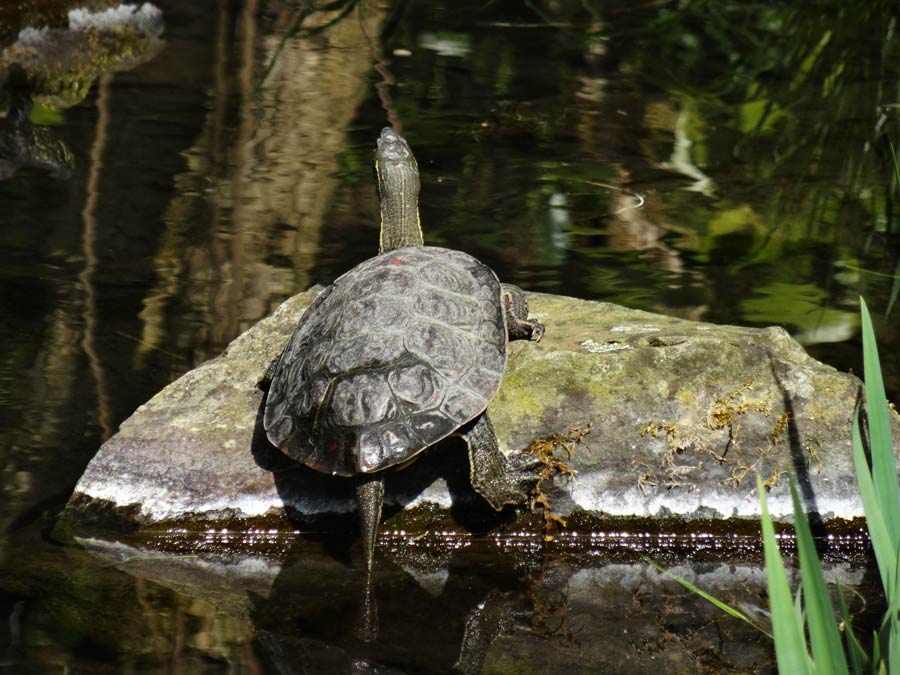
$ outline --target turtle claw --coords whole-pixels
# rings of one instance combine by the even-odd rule
[[[498,476],[494,481],[494,492],[490,501],[493,507],[499,510],[495,502],[500,502],[500,507],[507,505],[518,506],[528,504],[532,501],[534,494],[539,490],[539,486],[543,478],[544,465],[539,458],[525,453],[521,453],[507,458],[507,466],[501,480]]]
[[[546,464],[536,455],[526,452],[521,452],[509,457],[507,474],[512,482],[517,485],[522,493],[531,494],[542,480]]]

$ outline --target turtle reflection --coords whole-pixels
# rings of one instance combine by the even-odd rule
[[[359,598],[368,580],[347,562],[326,553],[310,552],[314,544],[300,540],[285,562],[267,600],[257,597],[254,619],[258,646],[280,673],[323,672],[357,673],[446,672],[479,673],[493,641],[517,622],[526,627],[529,608],[525,574],[516,569],[511,559],[497,559],[495,551],[454,550],[439,544],[418,555],[410,555],[409,548],[399,547],[404,553],[385,553],[386,560],[373,571],[379,614],[378,640],[368,641],[359,637]],[[490,556],[491,565],[478,565],[477,557]]]

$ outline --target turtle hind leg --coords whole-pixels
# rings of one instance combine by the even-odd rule
[[[501,287],[501,293],[503,309],[505,314],[509,340],[532,340],[538,343],[543,336],[545,327],[539,320],[528,318],[528,302],[524,291],[515,285],[503,283]]]
[[[521,453],[509,459],[500,451],[496,436],[486,411],[477,418],[473,425],[460,434],[469,446],[470,476],[472,486],[497,512],[507,505],[518,505],[527,503],[532,492],[541,479],[543,464],[538,457]]]
[[[356,498],[365,555],[365,561],[367,573],[371,573],[374,559],[374,553],[377,537],[377,532],[381,517],[384,489],[382,476],[380,472],[373,474],[363,474],[358,477],[356,488]]]

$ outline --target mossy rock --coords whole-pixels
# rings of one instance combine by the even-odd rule
[[[60,109],[74,106],[85,98],[96,80],[105,73],[131,69],[151,59],[161,51],[165,43],[156,35],[148,34],[128,23],[104,29],[92,28],[78,30],[43,26],[34,30],[30,37],[21,38],[0,51],[0,79],[11,64],[18,63],[28,72],[30,90],[35,102],[48,107]]]

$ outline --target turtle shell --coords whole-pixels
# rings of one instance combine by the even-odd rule
[[[344,475],[374,472],[403,462],[483,412],[499,388],[507,356],[507,330],[500,300],[502,287],[493,271],[466,253],[435,247],[410,247],[397,249],[367,260],[337,279],[307,310],[281,356],[270,385],[263,422],[269,441],[297,460],[321,472]]]

